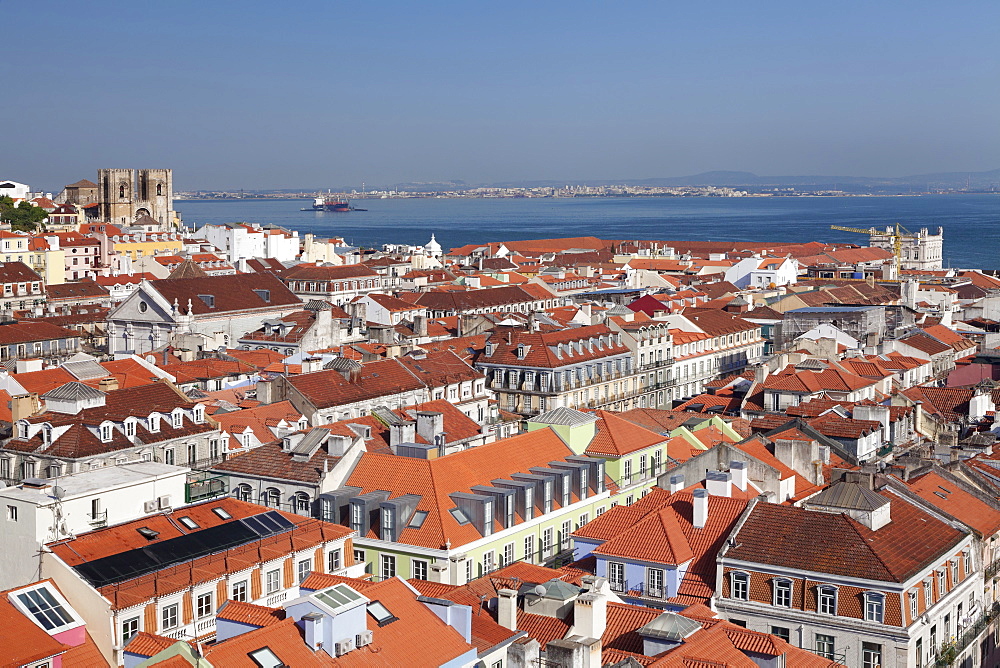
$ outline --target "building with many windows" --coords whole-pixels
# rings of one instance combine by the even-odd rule
[[[486,342],[484,353],[478,357],[475,365],[487,375],[489,386],[496,394],[501,409],[525,415],[533,415],[561,407],[597,407],[622,410],[637,406],[638,397],[644,392],[635,369],[633,352],[624,344],[622,332],[614,332],[605,325],[593,325],[548,332],[538,332],[509,329],[495,331]]]
[[[714,598],[715,607],[729,620],[788,639],[791,643],[852,666],[875,668],[879,666],[923,666],[984,617],[983,573],[974,553],[973,536],[912,504],[889,489],[875,489],[870,478],[861,477],[861,482],[839,482],[803,502],[804,508],[753,502],[717,555],[719,586]],[[961,656],[978,651],[975,646],[960,652]],[[973,655],[970,665],[979,665]]]
[[[175,638],[208,641],[217,637],[217,610],[228,600],[272,606],[298,596],[298,586],[313,572],[352,574],[351,530],[225,497],[198,504],[161,510],[156,506],[146,517],[50,543],[42,557],[42,567],[60,587],[72,592],[75,607],[87,624],[101,653],[115,665],[123,665],[123,647],[140,631]]]
[[[551,428],[539,430],[439,457],[437,446],[414,443],[397,446],[395,454],[364,452],[340,488],[327,494],[333,516],[358,534],[354,544],[356,562],[364,562],[369,573],[380,579],[395,577],[424,579],[460,585],[520,559],[533,563],[552,563],[571,560],[570,534],[610,507],[610,490],[605,486],[604,459],[575,454]]]

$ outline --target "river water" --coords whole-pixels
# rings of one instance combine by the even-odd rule
[[[1000,269],[1000,195],[934,195],[887,197],[838,197],[711,198],[707,197],[617,198],[452,199],[421,198],[403,199],[357,199],[351,204],[369,210],[344,213],[302,211],[312,200],[178,200],[174,203],[188,226],[199,227],[207,223],[249,222],[273,224],[321,236],[342,236],[351,244],[377,248],[386,243],[425,244],[433,233],[444,248],[491,241],[574,236],[595,236],[608,239],[634,239],[793,242],[815,241],[868,243],[864,235],[829,230],[830,224],[866,228],[894,225],[897,221],[911,231],[943,227],[945,265],[966,268]]]

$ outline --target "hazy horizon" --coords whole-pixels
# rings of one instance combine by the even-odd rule
[[[6,5],[8,73],[0,115],[5,131],[0,176],[51,191],[107,167],[171,167],[177,189],[268,189],[459,180],[474,183],[544,180],[589,181],[675,177],[720,170],[770,175],[828,175],[898,177],[924,173],[988,171],[1000,165],[1000,95],[995,40],[1000,4],[973,0],[956,12],[930,1],[812,5],[779,1],[751,9],[744,3],[508,3],[492,5],[451,2],[347,5],[312,1],[286,5],[173,2],[165,5],[61,2]]]

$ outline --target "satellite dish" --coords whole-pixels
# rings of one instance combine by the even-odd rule
[[[538,584],[533,588],[533,593],[538,596],[544,596],[547,591],[544,585]]]
[[[64,498],[65,494],[65,489],[59,486],[53,486],[53,495],[56,499],[60,499]]]

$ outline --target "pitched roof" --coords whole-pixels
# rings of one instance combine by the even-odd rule
[[[473,523],[460,523],[450,511],[457,503],[449,497],[453,492],[470,492],[472,485],[490,485],[492,480],[506,478],[515,473],[528,473],[531,467],[547,467],[551,461],[563,461],[573,453],[551,429],[545,428],[429,460],[368,452],[363,455],[344,484],[361,488],[361,494],[381,490],[390,490],[390,498],[411,494],[420,496],[415,509],[429,513],[420,528],[404,526],[397,542],[439,549],[449,542],[455,547],[483,538]],[[379,527],[372,525],[363,535],[377,537]],[[494,530],[502,530],[498,524]]]
[[[875,532],[846,515],[807,510],[799,507],[760,503],[754,507],[735,538],[736,544],[726,554],[727,558],[752,563],[887,582],[904,582],[920,573],[963,539],[964,534],[897,497],[893,501],[891,509],[892,521]],[[882,497],[891,498],[887,492],[881,492]]]
[[[270,309],[293,306],[302,303],[277,277],[269,273],[248,273],[242,274],[190,278],[162,279],[148,284],[150,289],[157,292],[171,305],[176,301],[181,310],[186,312],[189,300],[196,315],[212,314],[255,309]],[[200,295],[211,296],[212,307]],[[254,291],[266,291],[264,296]]]
[[[596,412],[598,418],[597,433],[584,452],[591,455],[621,456],[659,444],[664,443],[667,439],[662,435],[627,420],[609,411],[600,410]]]

